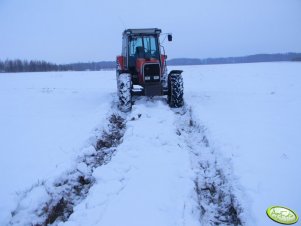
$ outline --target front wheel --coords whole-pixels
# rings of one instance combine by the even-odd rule
[[[119,75],[117,79],[118,92],[119,100],[119,109],[123,112],[127,112],[131,110],[132,106],[132,102],[131,87],[132,87],[131,74],[127,73],[123,73]]]
[[[182,71],[172,71],[169,73],[168,80],[168,102],[170,107],[174,108],[178,108],[183,106],[184,104],[184,94],[183,79],[182,74],[181,76]]]

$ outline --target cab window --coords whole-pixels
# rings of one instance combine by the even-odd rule
[[[147,36],[134,36],[130,37],[129,44],[129,57],[140,58],[154,58],[159,59],[159,55],[157,38],[155,36],[149,35]]]

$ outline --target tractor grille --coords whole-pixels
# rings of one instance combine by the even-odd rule
[[[144,90],[144,95],[147,96],[158,96],[163,95],[163,92],[162,87],[160,83],[147,83],[146,85],[145,83]]]
[[[150,64],[145,64],[144,67],[144,77],[145,83],[154,82],[159,82],[160,80],[160,65],[157,63],[154,63]]]

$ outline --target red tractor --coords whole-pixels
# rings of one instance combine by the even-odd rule
[[[159,38],[161,33],[161,30],[157,28],[152,28],[148,29],[127,29],[123,32],[122,41],[122,52],[120,56],[117,56],[117,70],[116,70],[118,94],[119,98],[119,109],[124,112],[130,111],[132,107],[132,95],[153,96],[160,96],[167,95],[167,101],[170,106],[175,108],[182,107],[184,103],[183,96],[183,79],[181,74],[182,70],[173,70],[167,75],[167,70],[166,61],[167,57],[165,54],[163,46],[161,46]],[[172,41],[172,35],[168,34],[168,41]]]

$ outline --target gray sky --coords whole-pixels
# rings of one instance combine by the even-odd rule
[[[115,60],[121,49],[121,33],[126,28],[156,27],[160,28],[165,32],[171,32],[174,39],[172,43],[165,42],[165,48],[169,58],[184,57],[190,57],[199,58],[236,56],[260,53],[301,52],[301,0],[187,0],[183,1],[177,0],[125,0],[120,1],[112,0],[108,1],[96,0],[0,0],[0,59],[12,58],[31,59],[42,59],[57,63],[66,63],[84,61]]]

